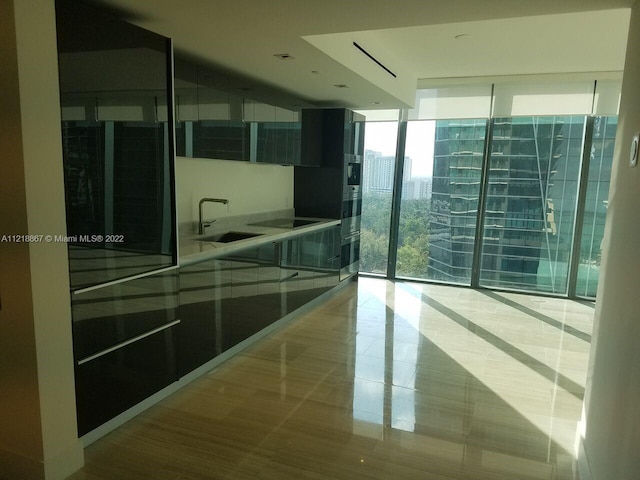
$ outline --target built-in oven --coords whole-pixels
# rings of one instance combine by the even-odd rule
[[[358,231],[342,236],[341,257],[340,280],[341,281],[357,273],[359,269],[360,249],[360,231]]]
[[[343,236],[360,230],[361,226],[362,204],[362,198],[352,198],[343,200],[342,207],[342,213],[341,217],[342,225],[342,234]]]
[[[362,162],[362,155],[345,154],[344,158],[345,165],[344,163],[343,195],[344,199],[352,198],[361,196],[362,170],[363,165]]]

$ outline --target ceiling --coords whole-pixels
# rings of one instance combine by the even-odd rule
[[[244,76],[281,89],[317,106],[343,106],[362,109],[399,108],[412,104],[418,80],[484,76],[613,71],[623,71],[630,8],[637,0],[403,0],[393,2],[383,0],[95,0],[132,22],[173,39],[176,50]],[[354,41],[396,76],[390,74],[355,46]],[[275,54],[289,54],[293,59],[281,60]]]

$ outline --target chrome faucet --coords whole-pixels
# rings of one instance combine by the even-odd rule
[[[215,219],[207,222],[203,221],[203,204],[206,202],[227,204],[229,203],[229,199],[211,198],[202,198],[199,202],[199,211],[198,232],[200,235],[204,234],[205,228],[209,226],[216,221]]]

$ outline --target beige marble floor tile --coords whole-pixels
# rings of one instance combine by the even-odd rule
[[[302,479],[571,480],[573,440],[581,411],[594,309],[587,304],[546,297],[406,282],[393,283],[382,279],[361,278],[323,303],[250,347],[87,448],[85,468],[70,478],[77,480],[147,479],[172,480],[205,479]]]

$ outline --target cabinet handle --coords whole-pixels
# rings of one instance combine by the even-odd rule
[[[328,259],[327,260],[328,262],[340,259],[341,255],[339,254],[335,256]]]
[[[169,323],[159,327],[122,342],[106,349],[77,361],[77,365],[81,365],[88,362],[96,359],[107,354],[120,349],[126,346],[159,332],[169,328],[180,323],[182,320],[176,320]]]

